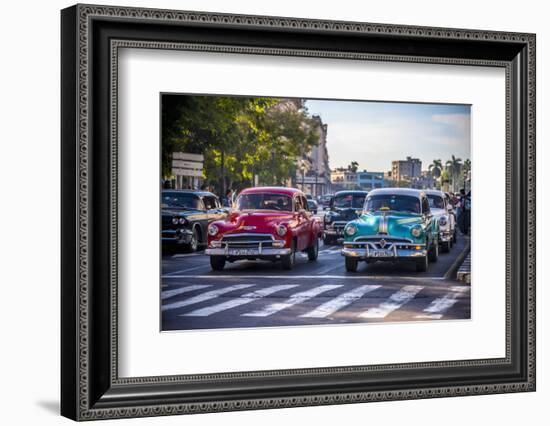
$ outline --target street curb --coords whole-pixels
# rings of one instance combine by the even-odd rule
[[[457,280],[462,282],[469,283],[470,283],[471,279],[471,253],[470,251],[462,263],[457,272]]]
[[[444,278],[447,279],[452,279],[452,277],[456,274],[458,277],[458,271],[466,258],[469,257],[470,252],[471,248],[470,243],[468,238],[468,243],[467,245],[459,255],[456,259],[452,266],[451,266],[445,274]]]

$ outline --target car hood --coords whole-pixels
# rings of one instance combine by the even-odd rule
[[[437,217],[448,214],[448,212],[444,209],[435,208],[431,208],[431,211],[433,215]]]
[[[355,238],[358,236],[370,236],[382,234],[398,238],[405,238],[417,241],[411,234],[411,228],[415,226],[422,226],[423,222],[421,215],[395,212],[377,212],[375,213],[368,213],[361,215],[361,217],[353,222],[358,228],[357,234],[352,237]]]
[[[349,208],[333,208],[330,212],[331,218],[333,221],[336,220],[350,221],[356,219],[361,213],[361,209]]]
[[[275,226],[281,224],[288,224],[295,220],[293,212],[261,211],[236,211],[229,215],[226,220],[217,222],[216,225],[222,227],[224,231],[247,232],[272,232]]]

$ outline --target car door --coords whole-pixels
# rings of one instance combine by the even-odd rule
[[[224,215],[217,197],[213,196],[205,196],[204,199],[206,210],[208,217],[208,221],[209,223],[213,221],[223,219]]]
[[[427,197],[423,197],[421,202],[422,214],[424,218],[426,226],[425,231],[427,235],[427,243],[429,247],[433,239],[436,234],[436,230],[435,225],[437,222],[434,217],[431,211],[428,199]]]
[[[296,196],[297,203],[298,221],[299,224],[298,229],[298,249],[303,250],[307,248],[310,244],[311,224],[309,212],[307,205],[307,199],[301,195]]]

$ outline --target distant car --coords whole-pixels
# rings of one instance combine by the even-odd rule
[[[320,197],[320,201],[319,204],[322,209],[326,209],[330,207],[330,202],[333,197],[333,194],[325,194]]]
[[[210,222],[224,218],[228,213],[227,209],[222,208],[218,199],[215,195],[209,192],[185,190],[163,190],[161,197],[161,214],[162,218],[161,241],[164,249],[181,247],[191,252],[197,251],[198,247],[207,245],[207,227]]]
[[[211,267],[215,270],[222,270],[227,261],[231,262],[241,259],[261,259],[281,262],[284,269],[293,269],[296,252],[306,252],[310,261],[317,260],[319,250],[320,224],[310,211],[304,193],[297,189],[282,187],[256,187],[243,190],[237,198],[234,211],[224,219],[211,223],[208,228],[208,247],[205,253],[210,256]]]
[[[308,193],[306,193],[305,196],[307,200],[313,200],[313,198],[312,194]]]
[[[449,202],[448,198],[444,192],[437,190],[425,190],[425,192],[429,202],[431,211],[436,219],[438,220],[439,230],[438,240],[442,250],[442,252],[449,252],[453,245],[455,239],[456,225],[453,209]]]
[[[343,232],[345,226],[348,222],[357,218],[361,213],[368,191],[360,191],[350,190],[348,191],[338,191],[331,199],[329,205],[329,211],[325,214],[323,224],[323,237],[324,243],[328,245],[335,244],[338,240],[344,236]]]
[[[415,262],[416,270],[420,272],[428,270],[428,261],[437,262],[439,252],[438,233],[438,222],[434,217],[431,211],[428,199],[425,193],[419,190],[406,188],[386,188],[372,190],[366,198],[362,215],[357,219],[348,223],[344,230],[344,246],[341,253],[345,258],[345,266],[347,271],[353,272],[357,270],[359,261],[370,263],[378,261],[410,261]]]
[[[307,201],[309,212],[310,210],[313,214],[317,214],[318,212],[318,204],[315,200],[309,199]]]

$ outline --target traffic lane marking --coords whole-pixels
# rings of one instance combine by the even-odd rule
[[[191,279],[195,278],[200,279],[255,279],[261,278],[264,279],[282,279],[286,280],[297,279],[328,279],[351,280],[412,280],[445,281],[450,281],[452,280],[447,280],[443,277],[432,277],[398,276],[395,275],[391,276],[384,275],[386,276],[344,275],[235,275],[226,275],[163,275],[162,279]]]
[[[302,303],[319,295],[328,291],[341,287],[343,285],[331,285],[327,284],[294,294],[282,302],[273,303],[259,310],[243,314],[240,316],[263,317],[270,316],[280,311],[297,304]]]
[[[448,310],[461,300],[458,298],[469,291],[469,287],[455,286],[451,288],[452,292],[446,294],[442,297],[437,298],[433,300],[427,308],[423,309],[422,314],[415,316],[415,318],[424,319],[441,319]]]
[[[178,295],[196,290],[199,290],[211,287],[212,286],[211,284],[207,284],[201,285],[202,284],[198,284],[196,285],[192,285],[179,288],[170,290],[162,291],[161,296],[161,300],[164,300]]]
[[[404,305],[416,298],[416,295],[425,287],[421,286],[407,285],[395,293],[394,293],[385,301],[379,304],[377,307],[371,308],[359,315],[360,318],[382,318],[399,309]]]
[[[238,285],[234,285],[220,289],[216,290],[209,291],[205,293],[200,294],[189,299],[185,299],[180,301],[160,306],[163,312],[166,311],[176,309],[193,304],[202,302],[211,299],[213,299],[221,295],[233,291],[240,290],[251,287],[255,284],[240,284]]]
[[[258,290],[245,294],[240,297],[229,300],[212,306],[202,308],[178,316],[199,316],[204,317],[249,303],[259,300],[276,292],[298,287],[299,284],[290,285],[278,285]]]
[[[300,315],[300,317],[309,318],[324,318],[349,305],[361,298],[366,294],[371,292],[381,287],[380,285],[363,285],[350,291],[343,293],[328,301],[311,311],[305,314]]]

